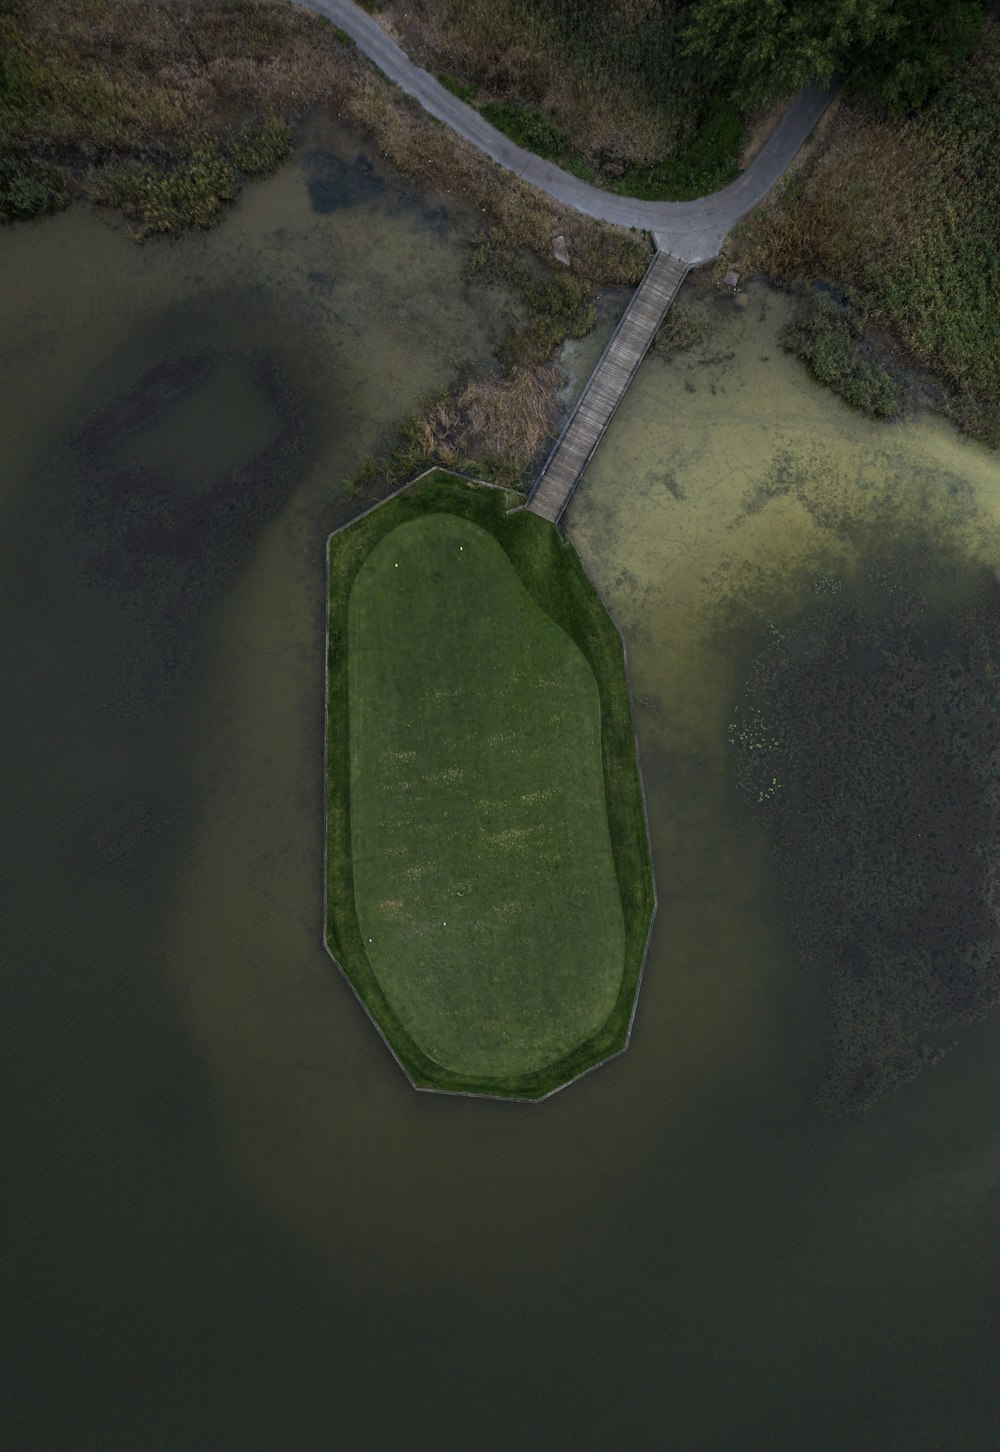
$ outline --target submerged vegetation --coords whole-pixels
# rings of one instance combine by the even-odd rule
[[[532,1098],[544,1095],[625,1046],[655,900],[621,640],[571,546],[546,522],[525,511],[507,512],[517,497],[439,473],[423,479],[332,537],[330,551],[327,943],[414,1082],[445,1089]],[[405,623],[398,612],[400,590],[408,601]],[[364,742],[344,723],[363,723]],[[476,575],[463,583],[458,571],[468,565]],[[456,630],[455,596],[463,602]]]
[[[208,228],[216,223],[225,207],[236,199],[242,178],[260,177],[273,170],[291,152],[291,136],[287,124],[273,115],[258,126],[250,126],[229,139],[208,141],[170,169],[162,170],[147,164],[109,165],[94,186],[94,201],[116,207],[127,217],[138,223],[142,236],[158,232],[177,234],[191,228]]]
[[[821,601],[772,633],[751,664],[744,697],[731,728],[735,779],[750,814],[768,828],[801,963],[827,988],[831,1068],[819,1101],[830,1112],[858,1111],[941,1056],[946,1030],[984,1014],[1000,997],[1000,914],[997,909],[1000,815],[1000,586],[994,572],[914,554],[909,560],[872,568],[860,588],[818,583]]]

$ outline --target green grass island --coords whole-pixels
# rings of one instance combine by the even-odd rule
[[[330,537],[328,564],[326,945],[408,1076],[417,1088],[519,1099],[543,1098],[626,1047],[656,903],[623,643],[573,548],[551,524],[515,506],[521,496],[435,469]]]

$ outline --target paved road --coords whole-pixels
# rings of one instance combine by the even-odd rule
[[[756,206],[780,178],[828,106],[836,90],[809,86],[796,97],[755,159],[737,181],[707,197],[689,202],[647,202],[613,194],[592,186],[520,147],[488,123],[476,110],[453,95],[430,74],[414,64],[376,22],[352,0],[301,0],[305,7],[327,16],[351,37],[385,75],[418,100],[424,108],[486,154],[560,202],[591,217],[652,232],[658,247],[693,265],[714,258],[732,226]]]

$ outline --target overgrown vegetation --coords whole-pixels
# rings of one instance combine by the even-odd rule
[[[76,197],[128,209],[135,234],[209,224],[218,218],[245,178],[264,174],[288,153],[297,121],[319,102],[333,104],[341,115],[366,131],[384,156],[400,171],[462,198],[489,218],[507,251],[526,247],[547,258],[554,232],[563,232],[573,253],[573,274],[584,284],[638,281],[649,254],[644,239],[570,213],[498,169],[391,86],[327,20],[281,0],[191,0],[183,6],[160,0],[142,6],[139,25],[135,0],[54,0],[40,8],[19,0],[0,0],[0,218],[10,222],[57,209]]]
[[[856,308],[845,298],[837,299],[828,289],[813,289],[798,300],[794,315],[784,329],[783,342],[787,348],[808,364],[815,376],[851,405],[876,418],[886,418],[898,412],[901,405],[900,390],[886,369],[866,356],[863,337],[863,322]]]
[[[566,334],[584,332],[592,325],[591,291],[597,285],[638,282],[649,260],[649,239],[570,213],[498,168],[392,87],[328,21],[278,0],[193,0],[183,8],[158,0],[144,6],[138,27],[134,0],[52,0],[43,12],[10,0],[0,0],[0,220],[14,222],[57,210],[76,197],[122,211],[136,240],[216,224],[247,178],[263,175],[289,154],[297,121],[318,103],[334,104],[339,114],[367,132],[373,144],[398,170],[473,206],[491,225],[475,242],[469,269],[484,280],[500,276],[525,300],[508,341],[503,376],[462,380],[448,395],[430,401],[425,416],[408,421],[376,462],[368,462],[346,486],[355,493],[384,478],[406,477],[432,461],[516,484],[536,462],[554,425],[556,378],[543,362]],[[574,262],[570,274],[546,265],[555,233],[564,234]]]
[[[762,101],[797,89],[816,76],[825,83],[838,71],[845,78],[848,88],[877,96],[897,115],[922,104],[975,47],[986,14],[980,0],[871,0],[860,6],[853,0],[780,0],[695,0],[687,33],[691,50],[718,84],[750,101]]]
[[[92,184],[92,198],[99,203],[115,207],[139,224],[139,236],[160,233],[177,234],[189,228],[208,228],[217,222],[224,208],[236,199],[242,178],[260,177],[270,172],[291,152],[291,135],[287,124],[273,116],[229,139],[210,138],[181,161],[167,168],[132,162],[109,164]]]
[[[741,112],[713,85],[705,85],[705,65],[689,53],[684,32],[689,6],[679,0],[423,0],[422,4],[382,6],[411,53],[437,71],[444,68],[450,90],[458,85],[483,98],[481,113],[516,142],[592,183],[648,199],[692,197],[715,189],[736,176],[744,128]]]
[[[578,279],[567,273],[557,274],[524,281],[521,290],[528,309],[528,322],[521,327],[512,329],[505,343],[505,355],[515,366],[537,362],[549,357],[566,337],[581,337],[590,331],[596,320],[596,311]]]
[[[420,481],[332,538],[330,558],[329,684],[330,696],[327,748],[327,933],[329,945],[414,1081],[447,1089],[531,1097],[543,1095],[624,1046],[638,985],[654,901],[641,783],[636,761],[632,716],[620,638],[572,548],[557,531],[526,511],[507,514],[512,497],[497,489],[476,488],[440,472]],[[482,526],[501,545],[534,602],[566,632],[586,658],[597,680],[601,706],[601,743],[605,802],[626,934],[625,967],[615,1005],[601,1030],[555,1063],[505,1080],[501,1075],[488,1081],[447,1070],[429,1060],[411,1039],[370,968],[357,917],[351,850],[349,734],[340,721],[347,697],[348,604],[355,575],[376,544],[396,525],[442,511]]]
[[[896,121],[865,102],[842,107],[826,145],[812,165],[798,172],[734,234],[729,247],[744,268],[766,270],[774,277],[808,285],[822,277],[849,286],[861,319],[898,341],[904,361],[928,371],[942,383],[939,405],[972,433],[994,444],[1000,441],[1000,179],[1000,27],[994,18],[985,27],[981,46],[919,113]]]
[[[142,8],[142,24],[129,0],[73,4],[59,0],[42,10],[6,0],[0,21],[0,221],[16,221],[53,212],[77,196],[119,208],[136,224],[136,236],[212,225],[235,198],[244,179],[268,174],[290,153],[297,106],[291,86],[282,86],[281,60],[291,67],[304,24],[286,7],[257,0],[236,6],[221,0],[184,8],[156,4]]]
[[[483,115],[521,145],[599,185],[646,199],[688,199],[714,191],[737,176],[747,118],[817,76],[824,81],[841,72],[850,89],[877,96],[898,114],[924,103],[976,45],[985,14],[980,0],[878,0],[861,7],[849,0],[820,5],[808,0],[614,0],[409,0],[381,6],[413,54],[484,95]]]

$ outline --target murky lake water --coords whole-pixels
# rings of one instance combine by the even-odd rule
[[[647,361],[572,507],[567,524],[628,637],[661,904],[629,1053],[541,1106],[510,1106],[413,1092],[321,949],[323,539],[350,509],[338,484],[388,426],[468,360],[489,367],[507,304],[461,283],[462,216],[355,159],[363,141],[319,133],[300,163],[254,190],[216,233],[139,249],[82,211],[0,237],[5,460],[0,495],[4,869],[3,1141],[10,1151],[11,1225],[3,1241],[9,1446],[36,1449],[537,1449],[994,1446],[998,1425],[994,1320],[1000,1277],[1000,1020],[975,1026],[938,1068],[857,1121],[823,1119],[811,1102],[824,1064],[817,993],[788,950],[764,839],[741,826],[726,772],[725,735],[750,629],[795,609],[825,576],[848,570],[865,540],[942,530],[974,556],[999,559],[1000,473],[995,459],[932,421],[880,428],[861,422],[813,384],[775,342],[783,300],[755,291],[746,307],[710,297],[708,341],[687,355]]]

